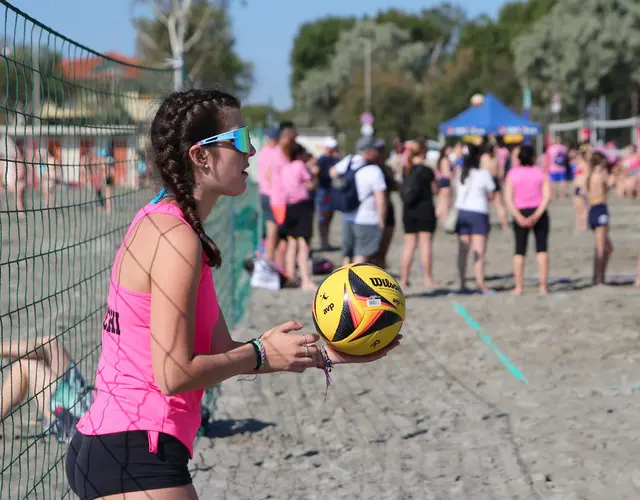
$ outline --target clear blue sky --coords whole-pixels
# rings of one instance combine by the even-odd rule
[[[289,56],[295,35],[301,24],[326,15],[352,15],[375,14],[378,10],[392,7],[408,10],[415,10],[441,3],[440,1],[420,0],[320,0],[248,0],[246,7],[241,7],[238,2],[231,8],[238,53],[244,58],[254,63],[256,82],[248,103],[266,103],[270,96],[277,108],[288,108],[291,102],[289,88]],[[114,50],[130,56],[135,54],[135,35],[133,27],[129,20],[131,0],[9,0],[17,7],[70,38],[101,52]],[[458,0],[459,4],[472,16],[484,13],[494,17],[505,0]]]

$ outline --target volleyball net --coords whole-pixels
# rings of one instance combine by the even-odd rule
[[[134,59],[114,53],[98,53],[49,28],[8,3],[0,4],[4,37],[0,42],[0,267],[1,420],[0,425],[0,499],[57,499],[70,497],[64,473],[64,457],[75,423],[90,404],[113,258],[135,213],[154,196],[156,187],[150,177],[152,167],[145,162],[146,132],[160,97],[173,88],[173,69],[143,67]],[[224,199],[204,224],[223,252],[226,266],[214,273],[221,306],[231,327],[241,319],[250,295],[250,282],[243,270],[243,260],[257,248],[258,218],[257,188],[252,182],[241,198]],[[210,413],[215,409],[215,393],[210,389],[204,399]]]

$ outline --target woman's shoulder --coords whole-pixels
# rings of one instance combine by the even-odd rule
[[[148,247],[152,250],[167,246],[175,250],[175,254],[180,254],[186,257],[202,250],[200,239],[194,230],[185,220],[180,209],[170,204],[149,205],[135,231],[137,237]],[[159,210],[154,210],[155,207],[163,207]]]

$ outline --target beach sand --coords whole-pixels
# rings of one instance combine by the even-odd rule
[[[487,271],[495,296],[449,294],[457,288],[455,264],[457,239],[438,231],[435,242],[434,273],[442,288],[430,293],[423,289],[416,260],[414,285],[405,290],[408,306],[402,345],[386,358],[370,365],[337,366],[325,401],[325,374],[315,369],[299,374],[266,375],[248,381],[231,380],[222,384],[215,421],[197,444],[191,470],[200,498],[238,500],[335,498],[339,499],[635,499],[640,497],[640,417],[637,410],[640,396],[639,292],[629,286],[632,276],[617,276],[613,286],[589,287],[594,244],[590,231],[574,236],[570,200],[558,200],[551,206],[551,293],[541,297],[532,281],[520,298],[511,296],[512,233],[493,228],[489,243]],[[29,281],[29,302],[37,302],[30,310],[3,318],[3,332],[18,328],[44,334],[61,328],[75,351],[84,353],[97,342],[110,263],[131,214],[123,210],[122,228],[80,249],[86,257],[57,262],[43,261],[46,273],[59,275],[56,291],[41,292],[37,281]],[[69,499],[61,459],[65,447],[50,439],[8,439],[4,428],[1,499]],[[256,289],[246,315],[233,334],[243,341],[289,319],[299,320],[312,332],[311,294],[289,289],[275,293]],[[640,204],[616,201],[612,205],[612,239],[616,250],[609,269],[609,275],[634,275],[640,246]],[[4,267],[16,270],[1,276],[2,293],[33,279],[32,270],[19,263]],[[86,227],[79,222],[65,230],[85,240],[100,233],[100,216]],[[403,232],[398,226],[389,257],[391,273],[398,274]],[[67,291],[70,268],[84,270],[87,284]],[[56,309],[69,311],[52,318],[42,297],[58,300]],[[81,371],[92,376],[97,350],[85,360]],[[2,230],[2,246],[15,248],[17,237]],[[526,276],[535,277],[535,260],[530,246]],[[339,216],[334,224],[333,243],[339,243]],[[75,244],[71,237],[63,241],[66,249]],[[13,258],[3,249],[0,262]],[[2,308],[15,309],[2,298]],[[339,261],[337,252],[326,255]]]
[[[614,286],[589,287],[594,243],[590,231],[574,236],[570,201],[558,200],[552,206],[551,267],[552,283],[550,295],[540,296],[533,281],[520,298],[511,295],[512,234],[493,229],[489,243],[487,271],[495,296],[447,294],[456,288],[456,239],[441,232],[436,235],[434,274],[444,287],[433,294],[416,285],[405,290],[408,306],[402,345],[386,358],[370,365],[337,366],[325,401],[324,373],[315,369],[299,374],[265,375],[253,381],[229,381],[223,384],[216,423],[209,432],[212,438],[199,441],[193,466],[194,481],[202,498],[213,499],[520,499],[628,499],[640,497],[640,418],[637,411],[640,394],[639,292],[628,285],[633,276],[613,278]],[[310,294],[290,289],[275,293],[257,290],[248,314],[235,333],[245,340],[291,318],[304,322],[307,331],[313,331]],[[612,237],[616,250],[608,274],[634,274],[640,246],[640,206],[616,201],[612,208]],[[402,236],[399,227],[389,257],[392,274],[399,271]],[[536,276],[534,254],[529,253],[526,276]],[[416,262],[414,283],[422,283]],[[469,325],[468,318],[480,328],[480,333]]]

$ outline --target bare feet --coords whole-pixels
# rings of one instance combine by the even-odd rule
[[[300,284],[300,289],[304,291],[314,292],[316,291],[318,287],[315,283],[311,282],[305,282]]]
[[[543,286],[539,287],[539,293],[542,295],[547,295],[549,292],[547,287],[546,286]]]
[[[440,283],[431,279],[425,279],[424,282],[424,286],[428,288],[434,288],[440,286]]]
[[[400,281],[399,284],[401,288],[406,288],[410,286],[410,283],[407,281]]]
[[[516,288],[510,293],[515,296],[519,296],[523,293],[523,289],[521,288]]]

